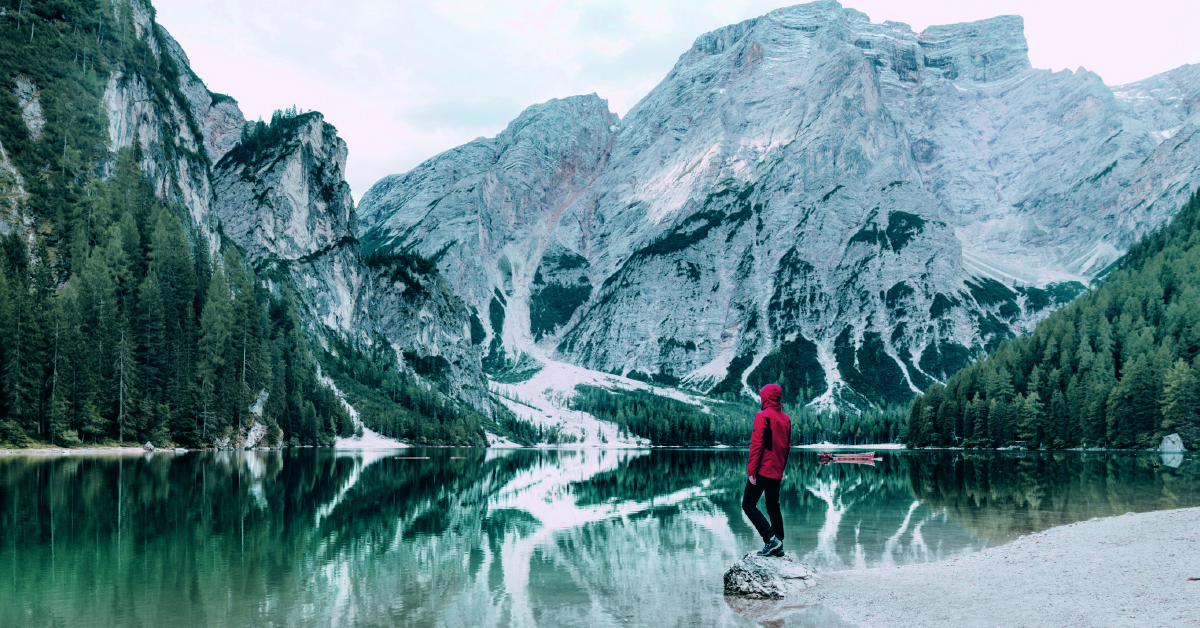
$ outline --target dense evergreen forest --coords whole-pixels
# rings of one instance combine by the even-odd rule
[[[1039,323],[1032,334],[1004,342],[991,355],[959,371],[944,386],[934,384],[911,404],[903,439],[911,446],[997,447],[1015,444],[1059,449],[1079,447],[1144,448],[1156,446],[1164,435],[1179,433],[1190,450],[1200,447],[1200,271],[1200,193],[1192,197],[1168,225],[1136,242],[1099,287]]]
[[[68,222],[69,244],[54,243],[49,235],[15,230],[5,237],[0,269],[0,359],[3,365],[0,441],[25,446],[31,438],[67,446],[111,440],[206,445],[231,436],[257,419],[269,424],[268,443],[278,444],[285,433],[291,444],[330,444],[335,435],[353,433],[354,424],[332,391],[319,383],[305,332],[298,323],[295,307],[286,290],[277,298],[265,292],[234,247],[226,247],[222,260],[210,260],[206,246],[189,235],[179,209],[159,202],[128,150],[118,155],[115,175],[109,182],[89,181]]]
[[[38,441],[67,445],[148,439],[159,445],[213,443],[257,419],[269,424],[268,442],[324,444],[355,429],[341,402],[317,378],[316,365],[286,287],[274,295],[265,293],[236,250],[226,245],[220,258],[212,260],[186,210],[158,198],[138,167],[143,155],[111,152],[101,97],[110,76],[139,77],[157,109],[190,111],[175,79],[180,71],[168,54],[157,56],[136,32],[131,5],[97,0],[57,0],[53,2],[5,1],[0,26],[0,145],[15,171],[0,172],[0,223],[3,233],[0,261],[0,444],[22,446]],[[170,125],[161,125],[159,141],[165,163],[173,163],[180,150]],[[27,121],[18,95],[35,87],[41,114]],[[200,167],[209,165],[203,152],[186,156]],[[201,136],[197,121],[185,114],[192,135]],[[178,191],[172,182],[165,196],[174,199]],[[263,138],[261,121],[250,139]]]

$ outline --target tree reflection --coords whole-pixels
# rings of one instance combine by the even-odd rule
[[[6,457],[0,460],[0,625],[286,624],[303,625],[402,623],[406,625],[618,625],[626,623],[714,623],[742,621],[720,595],[720,575],[731,561],[754,546],[756,535],[740,511],[745,451],[432,450],[407,453],[431,460],[401,460],[388,453],[339,454],[330,450],[294,450],[151,456],[127,459]],[[1200,504],[1200,479],[1189,453],[1173,468],[1151,454],[908,452],[885,454],[878,466],[818,465],[815,453],[795,451],[781,489],[788,550],[825,569],[860,568],[934,560],[1003,542],[1025,533],[1096,516]]]

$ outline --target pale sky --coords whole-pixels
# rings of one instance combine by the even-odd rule
[[[608,100],[610,109],[622,116],[664,76],[699,34],[794,3],[765,0],[400,0],[155,0],[157,19],[182,44],[196,73],[215,91],[234,96],[248,119],[269,118],[273,110],[292,106],[321,111],[349,145],[348,181],[357,200],[379,177],[408,170],[431,156],[477,137],[498,134],[524,107],[553,98],[594,92]],[[1032,66],[1054,70],[1086,68],[1099,74],[1108,85],[1119,85],[1200,60],[1200,0],[845,0],[841,4],[860,10],[876,22],[888,20],[909,23],[917,32],[930,25],[970,21],[1006,14],[1023,15]]]

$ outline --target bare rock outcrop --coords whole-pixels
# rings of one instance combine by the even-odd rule
[[[1182,452],[1187,451],[1179,434],[1172,434],[1164,437],[1160,445],[1159,450],[1161,452]]]
[[[267,426],[255,420],[247,433],[244,445],[244,449],[252,449],[260,443],[267,432]]]
[[[802,591],[816,584],[814,571],[791,554],[780,557],[763,557],[752,551],[741,558],[724,574],[724,589],[726,594],[762,599],[783,598],[790,594]]]
[[[470,312],[437,272],[436,263],[400,251],[371,256],[358,244],[358,221],[350,188],[344,178],[348,147],[318,111],[279,118],[261,139],[252,139],[230,150],[213,168],[214,209],[225,235],[240,246],[260,274],[290,278],[301,314],[318,333],[332,332],[368,346],[389,345],[405,366],[446,393],[487,412],[487,395],[478,349],[472,342]]]

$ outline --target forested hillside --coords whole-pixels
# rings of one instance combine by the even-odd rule
[[[943,386],[935,384],[911,404],[904,437],[909,446],[994,447],[1017,443],[1030,447],[1066,448],[1077,447],[1144,448],[1156,445],[1164,435],[1179,433],[1190,450],[1200,447],[1200,389],[1197,357],[1200,353],[1200,195],[1193,195],[1168,225],[1133,245],[1100,287],[1039,323],[1032,334],[1002,343],[992,355],[961,370]]]
[[[320,382],[307,330],[287,284],[275,284],[269,294],[232,243],[213,233],[205,197],[214,148],[228,143],[217,135],[230,98],[205,91],[168,35],[155,24],[149,3],[59,0],[52,2],[0,2],[0,144],[0,444],[25,445],[37,441],[68,445],[113,441],[150,440],[157,444],[207,445],[238,435],[256,419],[268,425],[267,443],[325,444],[355,428],[342,403]],[[197,118],[198,110],[218,117]]]
[[[331,390],[318,384],[314,363],[288,294],[273,299],[262,288],[235,248],[227,247],[222,259],[210,261],[207,247],[191,239],[177,209],[158,201],[127,150],[118,156],[116,175],[107,184],[91,179],[70,216],[52,224],[68,236],[69,244],[41,232],[31,235],[16,229],[4,238],[4,255],[0,260],[0,360],[3,365],[0,441],[22,446],[31,438],[66,445],[110,440],[198,445],[212,443],[259,418],[249,409],[265,390],[267,395],[259,413],[270,427],[268,442],[278,443],[283,431],[293,443],[329,444],[336,433],[352,433],[355,427]],[[28,242],[35,242],[33,257],[28,256]]]

